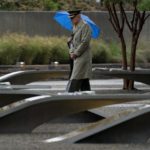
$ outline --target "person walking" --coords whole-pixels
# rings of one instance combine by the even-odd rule
[[[67,86],[67,92],[84,91],[90,91],[91,89],[89,80],[90,80],[92,72],[92,56],[90,48],[90,44],[92,32],[91,29],[87,23],[81,19],[80,10],[76,10],[74,11],[68,11],[70,17],[73,24],[73,30],[72,45],[70,49],[70,57],[73,61],[73,68],[71,76]]]
[[[67,43],[69,50],[69,55],[71,53],[72,47],[73,46],[72,42],[74,34],[72,33],[70,37],[68,38]],[[69,78],[70,80],[71,76],[73,68],[73,60],[70,56],[69,58],[69,62],[70,68]]]

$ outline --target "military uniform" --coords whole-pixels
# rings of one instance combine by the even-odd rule
[[[68,39],[67,44],[70,51],[72,49],[72,45],[73,35],[74,37],[73,32],[70,37]],[[70,56],[69,61],[70,67],[69,80],[70,78],[72,73],[73,67],[73,58],[72,60]]]
[[[90,49],[91,32],[91,30],[88,24],[82,20],[77,24],[76,28],[74,25],[73,32],[72,48],[70,49],[70,53],[74,53],[77,57],[74,61],[72,74],[71,75],[70,80],[68,84],[67,89],[68,92],[81,91],[90,90],[90,88],[89,79],[91,78],[92,68],[92,55]]]

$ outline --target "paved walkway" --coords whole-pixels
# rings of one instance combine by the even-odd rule
[[[104,80],[92,80],[90,81],[91,85],[91,89],[94,91],[102,91],[106,90],[106,91],[110,90],[108,91],[115,90],[121,90],[123,85],[123,80],[117,79],[108,79]],[[48,85],[52,87],[50,90],[53,91],[64,91],[67,85],[68,81],[64,80],[62,81],[54,81],[36,82],[29,84],[32,85],[43,85],[48,86]],[[148,85],[137,82],[135,82],[135,88],[139,89],[140,90],[148,90],[146,91],[150,90],[150,86]]]

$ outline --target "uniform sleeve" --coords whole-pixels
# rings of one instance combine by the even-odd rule
[[[74,54],[78,55],[76,56],[80,56],[88,49],[86,48],[90,45],[89,44],[91,37],[91,31],[90,27],[86,24],[82,27],[84,28],[81,30],[81,42],[77,48],[77,49],[74,50]]]
[[[69,53],[73,53],[74,52],[74,48],[72,43],[70,44]]]
[[[69,53],[73,53],[73,46],[72,42],[73,38],[73,32],[69,38],[68,37],[67,44],[69,49]]]

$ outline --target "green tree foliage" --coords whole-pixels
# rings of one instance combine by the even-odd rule
[[[56,10],[60,9],[61,4],[56,0],[1,0],[0,3],[0,9],[3,10]]]
[[[138,7],[140,10],[150,11],[150,0],[142,0],[140,4],[139,3]]]
[[[40,0],[34,0],[36,1],[28,0],[20,0],[22,1],[18,0],[1,0],[0,3],[0,9],[3,10],[34,10],[34,9],[39,7],[40,6],[39,3]]]
[[[0,0],[0,9],[3,10],[66,10],[75,8],[79,8],[83,10],[90,10],[88,11],[95,10],[103,10],[107,9],[103,6],[103,2],[106,3],[114,3],[116,4],[120,2],[123,2],[124,4],[128,3],[132,4],[134,0],[101,0],[101,3],[98,5],[95,0]],[[143,10],[143,9],[150,10],[150,0],[138,0],[139,2],[139,8]],[[125,7],[125,9],[132,9],[131,4],[130,7]]]
[[[134,9],[133,4],[133,3],[137,2],[138,6],[137,4],[137,8],[144,11],[145,10],[146,11],[150,11],[150,0],[104,0],[102,1],[106,4],[110,3],[109,4],[111,3],[112,5],[112,3],[115,4],[123,3],[125,9],[127,4],[128,5],[129,5],[131,10],[133,10]]]
[[[57,0],[43,0],[44,8],[47,10],[59,10],[61,7],[60,3],[57,2]]]
[[[92,1],[90,2],[86,0],[0,0],[0,9],[3,10],[53,10],[51,11],[60,10],[67,10],[77,8],[79,8],[83,10],[96,10],[96,5],[95,1]]]

